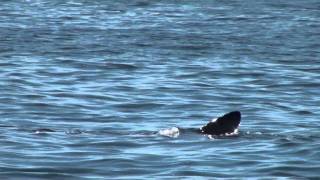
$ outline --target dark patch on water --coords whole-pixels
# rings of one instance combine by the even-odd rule
[[[132,64],[116,63],[106,63],[105,66],[107,69],[122,70],[135,70],[139,68],[137,66]]]

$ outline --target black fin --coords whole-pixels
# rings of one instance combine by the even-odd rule
[[[219,117],[216,121],[212,122],[210,122],[206,125],[201,128],[201,132],[205,134],[216,135],[222,135],[228,133],[233,133],[238,127],[240,123],[241,119],[241,113],[238,111],[234,111],[226,114],[221,117]]]

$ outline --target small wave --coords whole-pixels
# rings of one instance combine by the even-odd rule
[[[70,129],[64,132],[69,135],[76,135],[81,134],[84,132],[82,130],[78,129]]]
[[[44,134],[56,132],[57,131],[47,128],[41,128],[39,129],[33,130],[33,133],[36,134],[43,135]]]
[[[134,70],[138,69],[138,66],[132,64],[116,63],[107,63],[106,62],[105,67],[109,69],[113,69],[128,70]]]
[[[294,112],[297,114],[300,115],[312,115],[313,113],[313,112],[306,110],[299,110]]]

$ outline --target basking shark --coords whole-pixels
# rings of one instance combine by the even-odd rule
[[[222,116],[212,120],[205,125],[200,128],[180,128],[174,127],[167,129],[163,129],[159,131],[155,132],[144,132],[141,134],[146,135],[150,134],[148,135],[158,134],[163,136],[174,137],[178,137],[180,133],[187,132],[191,132],[193,133],[207,135],[209,138],[219,136],[224,136],[237,135],[241,119],[241,115],[240,111],[233,111],[228,113],[227,113]],[[39,128],[41,129],[36,129],[32,131],[33,133],[38,134],[46,134],[50,133],[57,132],[56,130],[45,128]],[[83,131],[76,129],[74,130],[69,130],[64,133],[69,134],[80,134],[84,132],[89,133],[91,132],[89,131]]]
[[[199,129],[194,129],[192,130],[200,134],[208,135],[209,137],[216,136],[221,136],[236,135],[238,132],[238,128],[240,124],[241,119],[241,115],[240,111],[234,111],[227,113],[222,116],[215,119],[214,119],[203,126]],[[161,135],[171,137],[178,137],[180,133],[180,132],[179,128],[175,127],[167,129],[161,130],[158,133]],[[183,128],[182,131],[184,131]]]

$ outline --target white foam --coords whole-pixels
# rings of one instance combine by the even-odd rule
[[[233,136],[238,135],[239,132],[238,129],[235,129],[233,132],[229,133],[227,133],[219,135],[210,135],[210,134],[206,136],[210,139],[214,139],[218,137],[225,136]]]
[[[231,136],[238,135],[238,129],[235,129],[233,132],[229,133],[225,133],[225,136]]]
[[[178,137],[180,133],[178,128],[177,127],[173,127],[168,129],[163,129],[158,132],[160,135],[169,137],[176,138]]]

